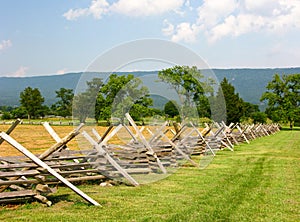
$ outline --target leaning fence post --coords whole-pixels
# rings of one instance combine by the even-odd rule
[[[8,134],[9,135],[16,127],[21,121],[20,119],[17,119],[10,127],[6,132],[6,134]],[[2,138],[0,138],[0,145],[3,143],[4,139]]]
[[[125,115],[128,120],[130,123],[134,128],[136,132],[139,136],[142,141],[142,142],[147,149],[151,152],[151,154],[155,159],[159,167],[164,174],[168,173],[167,172],[165,168],[161,162],[157,155],[152,148],[141,132],[139,130],[134,121],[130,115],[131,114],[127,113]]]
[[[14,147],[30,159],[39,166],[45,169],[51,174],[63,183],[80,196],[87,201],[96,206],[100,206],[100,204],[91,198],[75,186],[63,177],[48,165],[20,144],[11,137],[5,133],[3,131],[0,135],[3,139]]]

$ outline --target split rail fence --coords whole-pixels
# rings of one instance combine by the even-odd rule
[[[23,155],[17,156],[0,156],[0,203],[31,199],[35,199],[51,207],[52,202],[48,200],[47,196],[55,192],[59,184],[63,184],[87,201],[95,206],[100,204],[76,187],[74,183],[85,181],[104,181],[116,178],[125,183],[135,186],[140,186],[139,175],[147,175],[168,174],[174,169],[188,163],[193,166],[200,167],[192,158],[193,155],[208,155],[215,156],[218,151],[224,149],[234,150],[234,146],[243,143],[247,143],[259,137],[275,134],[279,129],[278,124],[254,124],[250,125],[234,124],[227,126],[224,122],[220,123],[206,124],[205,128],[201,130],[191,122],[181,123],[174,123],[172,127],[168,121],[157,128],[143,127],[139,128],[129,114],[125,116],[130,126],[122,124],[108,127],[102,136],[93,128],[91,133],[83,130],[84,124],[80,125],[62,139],[47,122],[43,123],[45,129],[56,142],[40,155],[35,155],[10,136],[13,131],[21,121],[17,120],[4,132],[0,132],[0,152],[1,145],[4,141]],[[86,149],[72,150],[68,148],[68,143],[81,133],[86,140]],[[121,130],[125,131],[131,139],[124,144],[115,144],[111,141]]]

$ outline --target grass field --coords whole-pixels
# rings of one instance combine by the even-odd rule
[[[54,203],[52,207],[46,207],[37,202],[13,205],[6,205],[0,206],[0,221],[300,221],[300,130],[283,130],[275,135],[258,139],[248,144],[237,146],[235,152],[225,151],[220,151],[209,166],[203,170],[192,167],[186,167],[179,169],[176,173],[165,179],[158,182],[138,187],[132,187],[123,185],[111,187],[101,187],[97,185],[82,185],[78,187],[102,205],[102,207],[91,206],[66,187],[60,187],[56,193],[48,198]]]
[[[27,125],[18,125],[13,131],[10,135],[17,141],[33,153],[40,154],[49,148],[56,143],[54,140],[42,125]],[[91,148],[90,144],[86,140],[80,133],[76,138],[72,140],[67,144],[70,149],[84,149]],[[118,132],[118,136],[115,136],[110,139],[110,143],[121,144],[132,139],[126,130],[124,128]],[[10,156],[21,155],[18,151],[5,142],[0,146],[0,156]],[[77,127],[75,126],[59,126],[51,126],[58,135],[62,138],[67,135]],[[100,135],[104,134],[108,127],[96,126],[84,126],[81,131],[85,130],[91,135],[93,135],[92,130],[94,127]],[[0,132],[2,131],[6,132],[10,125],[4,125],[0,124]],[[148,138],[151,136],[145,129],[142,134]],[[87,145],[85,147],[79,146],[83,143]],[[154,133],[156,129],[151,129],[151,126],[148,126]],[[122,135],[127,135],[123,138]]]

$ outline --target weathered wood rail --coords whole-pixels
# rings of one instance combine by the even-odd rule
[[[95,205],[100,205],[71,183],[86,181],[102,181],[114,179],[136,186],[140,185],[137,175],[147,175],[166,174],[173,169],[187,162],[196,167],[200,166],[191,159],[191,155],[210,155],[215,156],[219,150],[226,149],[234,151],[235,145],[242,143],[250,143],[251,140],[276,133],[280,127],[276,124],[257,124],[247,125],[237,124],[213,123],[201,130],[192,123],[174,124],[174,129],[167,127],[168,121],[154,132],[147,128],[138,128],[132,118],[126,113],[126,117],[131,124],[131,128],[125,125],[110,126],[102,136],[93,128],[91,135],[83,130],[82,135],[90,145],[81,150],[68,150],[68,143],[78,135],[84,125],[80,125],[63,138],[60,138],[47,122],[42,124],[56,142],[43,153],[39,155],[34,155],[8,135],[19,125],[20,120],[15,121],[6,132],[0,132],[0,146],[5,141],[9,143],[23,154],[22,156],[0,156],[0,203],[34,198],[50,206],[52,203],[47,199],[47,195],[55,192],[57,185],[62,183],[66,185],[88,202]],[[125,129],[131,139],[127,144],[115,144],[110,141],[121,129]],[[146,130],[150,134],[150,138],[143,135]]]

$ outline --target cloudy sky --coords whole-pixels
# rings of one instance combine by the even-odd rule
[[[151,38],[171,41],[186,47],[195,52],[204,59],[211,68],[239,68],[246,67],[250,68],[271,67],[300,67],[300,0],[84,0],[70,1],[50,0],[46,1],[26,0],[0,0],[0,76],[29,76],[55,74],[82,71],[98,56],[121,44],[139,39],[146,39]]]

